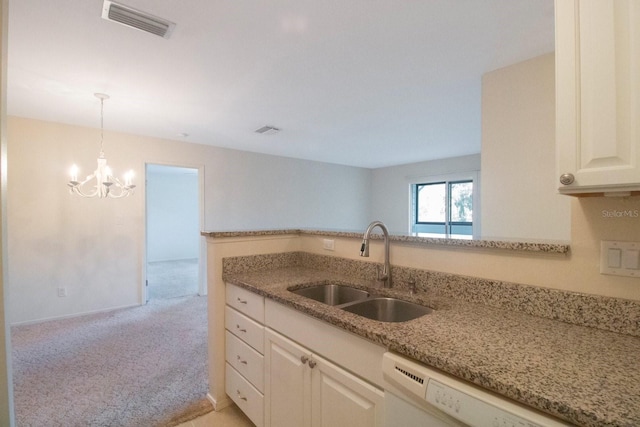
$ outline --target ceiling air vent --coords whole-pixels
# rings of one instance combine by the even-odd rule
[[[266,125],[254,131],[257,133],[265,135],[272,135],[277,133],[280,132],[280,129],[275,127]]]
[[[149,33],[168,39],[176,24],[166,20],[135,9],[109,0],[104,0],[102,14],[102,18],[107,20],[112,21]]]

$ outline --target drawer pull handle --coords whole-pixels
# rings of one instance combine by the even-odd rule
[[[316,366],[316,362],[313,360],[309,360],[308,364],[311,369],[312,369]]]
[[[247,401],[247,398],[243,396],[239,390],[236,390],[236,391],[238,398],[244,401]]]
[[[300,359],[303,364],[306,364],[309,359],[306,355],[302,355]]]
[[[237,324],[236,327],[240,332],[246,333],[247,331],[246,329],[242,328],[239,327],[241,326]]]
[[[237,301],[241,304],[247,304],[247,300],[244,300],[239,297],[237,297]]]
[[[246,360],[242,360],[240,356],[241,355],[237,355],[237,360],[242,364],[243,364],[247,365],[247,361]]]

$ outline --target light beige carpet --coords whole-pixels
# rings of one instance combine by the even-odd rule
[[[72,427],[76,426],[135,427],[167,426],[204,399],[208,390],[207,367],[207,330],[206,297],[188,297],[153,301],[145,306],[74,318],[12,328],[15,411],[18,427]]]
[[[147,292],[148,300],[152,300],[171,298],[194,295],[198,293],[198,259],[186,259],[181,260],[150,262],[147,265],[147,279],[148,283]]]

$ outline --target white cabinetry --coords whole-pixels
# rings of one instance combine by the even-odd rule
[[[636,0],[556,0],[556,139],[558,160],[559,192],[566,194],[610,193],[640,191],[640,2]]]
[[[288,426],[317,426],[378,427],[384,425],[384,396],[381,388],[383,381],[381,369],[383,353],[387,350],[362,338],[313,318],[283,305],[267,299],[265,306],[265,425],[273,427]]]
[[[265,425],[276,427],[331,426],[366,427],[381,426],[383,422],[383,407],[384,397],[383,392],[320,356],[275,332],[267,328],[266,333],[265,366]]]
[[[247,290],[227,284],[226,291],[225,324],[226,329],[225,350],[226,354],[225,385],[226,393],[251,420],[256,426],[261,427],[264,423],[264,326],[264,298]]]
[[[228,395],[257,426],[286,427],[320,426],[379,427],[384,424],[384,395],[382,389],[382,358],[386,349],[364,339],[236,286],[227,284],[225,313],[226,349],[225,391]]]

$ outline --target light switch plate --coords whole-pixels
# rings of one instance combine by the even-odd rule
[[[619,248],[611,248],[607,249],[607,267],[610,268],[620,268],[622,265],[622,250]]]
[[[640,277],[640,242],[603,241],[601,241],[600,268],[600,274],[634,277]]]

